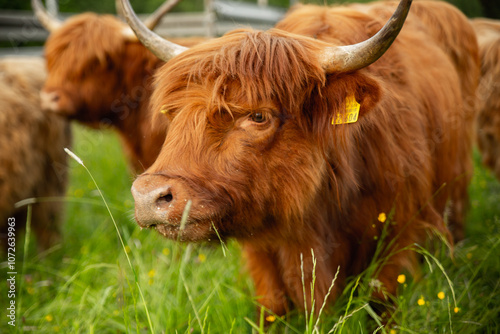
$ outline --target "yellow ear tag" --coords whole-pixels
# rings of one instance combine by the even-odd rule
[[[353,93],[352,95],[347,96],[345,102],[345,114],[336,113],[335,117],[332,118],[332,124],[342,124],[353,123],[357,122],[360,108],[360,104],[356,100]]]
[[[161,108],[160,113],[165,114],[166,114],[170,111],[166,108],[165,109],[166,105],[163,105]]]

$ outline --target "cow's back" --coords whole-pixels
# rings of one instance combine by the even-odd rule
[[[479,82],[480,72],[479,49],[477,39],[473,28],[466,16],[455,7],[443,1],[418,1],[413,4],[412,15],[416,17],[420,23],[416,29],[424,29],[436,45],[440,46],[453,64],[458,75],[461,89],[461,102],[456,105],[457,110],[451,115],[460,119],[456,122],[450,123],[458,127],[457,140],[457,159],[453,167],[460,178],[455,180],[451,192],[451,207],[449,221],[455,240],[461,240],[464,236],[464,221],[468,203],[467,189],[471,179],[473,166],[471,156],[478,102],[476,94]],[[435,201],[442,201],[445,206],[446,196],[437,196]]]
[[[417,1],[413,3],[409,16],[408,25],[415,29],[422,30],[447,54],[453,63],[461,79],[461,86],[464,98],[468,99],[474,96],[476,91],[479,78],[479,57],[477,41],[474,30],[466,16],[455,7],[443,1],[434,1]],[[393,9],[397,7],[397,2],[387,2],[386,4],[390,7],[386,15],[388,16]],[[474,113],[472,107],[466,111]]]
[[[392,167],[388,165],[377,167],[387,172],[377,176],[395,185],[411,174],[420,182],[430,175],[436,211],[444,215],[446,205],[451,200],[452,205],[448,219],[455,239],[463,239],[463,222],[468,202],[467,188],[472,174],[472,138],[475,115],[475,96],[479,75],[478,47],[473,29],[466,17],[454,7],[443,2],[419,1],[413,4],[404,27],[391,48],[376,62],[364,70],[376,76],[382,81],[387,92],[380,102],[380,116],[373,116],[374,127],[384,124],[388,131],[393,132],[393,136],[399,136],[401,131],[411,132],[406,139],[410,142],[425,141],[427,147],[421,147],[413,162],[398,156],[404,154],[403,143],[387,143],[380,146],[396,147],[387,158],[396,160],[401,167],[399,171],[389,171]],[[357,4],[344,7],[298,6],[301,10],[292,10],[277,28],[308,36],[339,45],[358,43],[376,34],[394,12],[399,2],[390,1],[367,4]],[[418,164],[430,169],[422,174],[415,169]],[[397,107],[383,100],[398,98]],[[419,119],[420,125],[413,122],[411,118]],[[364,136],[371,138],[372,134],[364,132]],[[387,180],[387,174],[396,176],[388,178],[396,181]],[[395,109],[412,111],[399,112]],[[374,131],[373,136],[380,136]],[[366,148],[364,152],[372,152]]]

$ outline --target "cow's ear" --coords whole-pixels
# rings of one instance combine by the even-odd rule
[[[348,126],[359,121],[364,117],[375,109],[381,98],[382,92],[381,86],[371,75],[358,72],[343,74],[332,74],[327,76],[325,85],[317,88],[309,102],[306,103],[304,110],[309,115],[311,124],[314,132],[332,131],[328,129],[343,124]]]
[[[371,77],[367,75],[357,73],[352,75],[348,78],[346,78],[347,82],[346,98],[344,101],[344,105],[349,104],[349,97],[353,96],[359,105],[359,118],[363,117],[369,113],[374,110],[381,98],[381,88],[380,84]]]

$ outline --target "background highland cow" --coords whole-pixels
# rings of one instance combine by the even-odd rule
[[[0,58],[0,219],[2,247],[5,251],[7,217],[15,217],[17,227],[24,225],[26,221],[26,207],[15,209],[15,203],[28,198],[61,197],[65,195],[67,182],[66,155],[62,149],[70,145],[71,138],[69,124],[65,119],[51,113],[43,112],[40,106],[39,93],[46,77],[45,63],[42,58],[16,58]],[[40,249],[46,249],[60,239],[60,225],[63,211],[61,202],[51,201],[34,204],[31,224]]]
[[[141,172],[155,160],[165,136],[151,128],[148,106],[150,96],[152,75],[163,62],[155,56],[141,44],[126,25],[118,19],[110,15],[99,15],[92,13],[87,13],[76,15],[63,22],[54,19],[43,9],[43,5],[37,0],[33,0],[33,5],[40,20],[51,33],[45,45],[45,56],[47,61],[48,77],[41,94],[43,108],[60,114],[94,128],[111,127],[118,131],[130,164],[134,172]],[[150,16],[147,23],[150,28],[155,27],[162,15],[166,14],[179,0],[174,0],[166,3]],[[177,40],[189,47],[205,38],[185,38]]]
[[[479,150],[481,151],[483,164],[489,168],[500,181],[500,21],[488,19],[474,19],[472,22],[478,38],[481,62],[481,79],[478,91],[479,104],[478,107],[479,111],[477,121],[477,138]]]

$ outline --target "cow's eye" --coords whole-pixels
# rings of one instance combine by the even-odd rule
[[[260,112],[256,112],[251,115],[251,119],[253,122],[260,123],[264,122],[266,119],[264,114]]]

